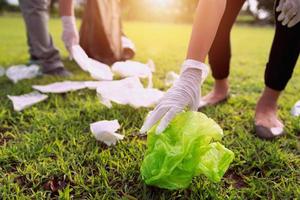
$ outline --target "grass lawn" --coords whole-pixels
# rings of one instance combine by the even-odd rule
[[[280,100],[280,115],[286,125],[288,135],[273,142],[262,141],[254,136],[253,119],[255,104],[263,88],[263,74],[274,32],[271,27],[259,27],[235,26],[232,34],[233,52],[231,80],[231,97],[228,103],[203,110],[206,114],[218,122],[226,134],[222,143],[234,152],[236,157],[224,179],[219,184],[212,183],[203,176],[194,178],[190,188],[182,191],[169,191],[148,187],[142,182],[139,170],[146,147],[146,139],[136,135],[148,110],[144,109],[136,110],[130,107],[114,105],[113,109],[108,109],[100,104],[94,91],[85,90],[63,95],[50,95],[48,100],[20,113],[13,112],[11,103],[5,95],[20,95],[31,91],[31,84],[45,84],[63,80],[55,77],[43,77],[23,81],[15,85],[5,77],[0,77],[0,199],[41,199],[45,198],[78,199],[300,199],[300,119],[291,117],[290,110],[296,101],[300,99],[300,69],[299,62],[292,79]],[[191,26],[153,23],[125,22],[125,32],[135,41],[138,50],[136,60],[144,62],[151,57],[157,65],[157,71],[154,75],[155,88],[165,89],[164,82],[165,73],[171,70],[178,71],[185,54]],[[21,17],[0,17],[0,65],[7,67],[14,64],[26,63],[28,58],[24,26]],[[126,135],[125,139],[114,147],[108,148],[95,140],[89,130],[89,123],[104,120],[118,119],[122,126],[121,133]],[[60,39],[61,25],[58,18],[50,21],[50,27],[56,46],[60,48],[67,68],[74,73],[72,80],[90,80],[89,76],[78,68],[74,62],[68,61],[66,52]],[[207,93],[213,84],[211,76],[203,85],[203,94]]]

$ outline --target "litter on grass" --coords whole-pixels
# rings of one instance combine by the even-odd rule
[[[167,73],[166,76],[165,81],[165,85],[168,87],[172,86],[176,81],[177,80],[179,79],[179,75],[173,71],[171,71]]]
[[[127,37],[123,36],[122,36],[121,38],[122,48],[125,49],[131,49],[134,53],[136,50],[135,44]]]
[[[292,109],[291,111],[292,115],[296,117],[300,116],[300,100],[299,100]]]
[[[176,116],[162,134],[158,135],[155,132],[157,127],[154,127],[149,131],[147,141],[147,149],[141,168],[141,175],[146,184],[170,190],[181,189],[187,188],[192,181],[193,177],[203,174],[213,182],[219,182],[227,170],[234,157],[234,153],[219,143],[223,136],[223,132],[217,123],[200,112],[183,112]]]
[[[121,135],[115,132],[120,128],[120,126],[117,120],[112,120],[114,121],[101,121],[94,123],[90,124],[90,127],[91,131],[97,140],[103,142],[107,145],[109,146],[114,145],[120,140],[122,140],[124,139],[124,135]]]
[[[113,64],[112,69],[113,73],[122,77],[123,78],[130,77],[147,78],[148,80],[148,88],[152,88],[153,87],[152,76],[152,72],[156,71],[155,70],[155,65],[153,61],[151,60],[149,60],[147,64],[145,64],[135,61],[127,61],[117,62]]]
[[[21,80],[27,79],[31,79],[36,77],[37,76],[41,74],[39,66],[35,65],[28,66],[24,65],[15,65],[17,66],[12,66],[6,70],[6,75],[9,79],[15,83],[16,83]]]
[[[5,69],[4,68],[0,66],[0,77],[4,75],[5,75]]]
[[[14,109],[14,110],[19,112],[31,106],[43,101],[47,99],[48,97],[47,95],[41,94],[38,92],[33,92],[31,93],[19,96],[12,96],[8,95],[8,98],[12,101]]]
[[[97,89],[97,94],[99,98],[101,103],[110,108],[112,107],[112,102],[123,105],[129,105],[135,108],[146,107],[153,107],[157,104],[164,94],[165,93],[161,91],[156,89],[149,88],[145,89],[140,81],[137,77],[130,77],[122,80],[114,81],[105,81],[100,83]]]
[[[87,88],[91,90],[96,90],[99,85],[100,85],[101,81],[85,81],[84,83],[86,87]]]
[[[33,85],[32,88],[39,91],[43,93],[63,93],[80,90],[86,88],[86,86],[85,82],[73,81],[64,81],[62,82],[58,82],[46,85]]]
[[[72,45],[72,55],[77,64],[79,65],[81,69],[90,73],[91,77],[95,79],[100,81],[103,80],[113,80],[113,74],[109,66],[96,60],[89,58],[88,56],[82,48],[78,45],[74,45],[73,47]]]

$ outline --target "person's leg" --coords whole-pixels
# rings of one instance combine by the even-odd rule
[[[26,27],[28,40],[29,50],[31,61],[36,63],[42,66],[45,73],[52,71],[58,68],[63,68],[63,64],[60,57],[59,52],[54,46],[50,35],[48,29],[48,0],[19,0],[20,6],[24,19]]]
[[[230,37],[230,33],[233,25],[245,1],[246,0],[228,0],[225,11],[220,24],[215,38],[212,46],[209,52],[209,63],[211,67],[212,71],[212,75],[215,80],[214,87],[212,91],[207,95],[203,97],[200,103],[200,107],[208,105],[213,105],[227,98],[229,91],[229,86],[228,79],[230,67],[231,52]]]
[[[288,82],[291,77],[299,55],[300,49],[300,22],[295,26],[291,28],[284,26],[279,22],[277,20],[278,14],[280,13],[276,12],[276,28],[275,34],[268,62],[266,67],[265,74],[265,88],[263,93],[258,102],[256,107],[255,124],[262,126],[271,130],[271,128],[276,128],[281,131],[272,135],[268,134],[261,133],[257,130],[257,135],[263,138],[270,138],[275,137],[283,133],[283,129],[284,125],[280,120],[277,115],[277,101],[281,93],[285,88]]]

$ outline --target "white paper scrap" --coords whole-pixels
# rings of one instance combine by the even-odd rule
[[[80,90],[86,88],[86,86],[85,82],[73,81],[66,81],[62,82],[58,82],[46,85],[36,85],[32,86],[32,88],[39,91],[43,93],[63,93]]]
[[[136,48],[132,40],[131,40],[127,37],[126,36],[122,36],[121,38],[122,48],[124,49],[128,48],[126,49],[131,49],[134,53],[136,50]]]
[[[102,81],[85,81],[84,83],[86,87],[87,88],[91,90],[96,90],[98,86],[99,86]]]
[[[9,79],[15,83],[16,83],[21,80],[26,79],[30,79],[34,78],[39,75],[41,74],[39,67],[40,66],[34,65],[29,66],[23,65],[15,65],[17,66],[12,66],[6,70],[6,75]]]
[[[112,71],[117,75],[121,76],[123,78],[129,77],[148,78],[148,88],[149,88],[153,87],[152,76],[152,72],[155,71],[155,66],[153,61],[151,60],[149,60],[147,64],[144,64],[136,61],[132,61],[128,60],[123,62],[124,61],[114,63],[112,67]]]
[[[29,107],[33,105],[43,101],[48,98],[48,96],[43,94],[41,94],[37,92],[33,92],[31,93],[19,96],[12,96],[8,95],[8,97],[13,103],[14,110],[19,112],[20,111],[24,110],[24,109]]]
[[[156,89],[149,88],[145,89],[140,81],[137,77],[130,77],[128,78],[116,81],[105,81],[100,83],[97,89],[97,94],[99,98],[101,103],[110,108],[112,107],[112,102],[123,105],[129,105],[135,108],[146,107],[152,107],[156,105],[165,93]]]
[[[179,75],[173,71],[171,71],[167,73],[166,76],[165,81],[165,85],[168,87],[172,86],[179,78]]]
[[[100,81],[103,80],[113,80],[113,74],[109,66],[105,64],[93,59],[88,57],[88,56],[82,48],[78,45],[73,45],[71,49],[72,49],[72,55],[77,64],[79,65],[82,70],[89,72],[92,77],[93,78]]]
[[[292,115],[296,117],[300,116],[300,100],[299,100],[292,109],[291,111]]]
[[[121,135],[115,132],[120,128],[120,126],[117,120],[112,120],[114,121],[101,121],[94,123],[90,124],[90,127],[91,131],[97,140],[100,141],[104,142],[105,144],[109,146],[114,145],[120,140],[122,140],[124,139],[124,135]]]

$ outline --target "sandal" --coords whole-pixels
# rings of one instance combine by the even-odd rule
[[[255,131],[257,136],[262,139],[271,140],[277,138],[286,134],[286,133],[283,128],[277,127],[272,128],[268,128],[264,126],[260,125],[255,125]]]

